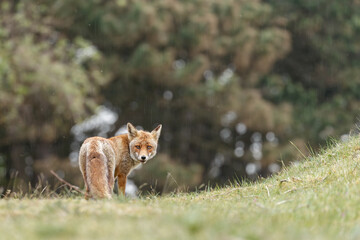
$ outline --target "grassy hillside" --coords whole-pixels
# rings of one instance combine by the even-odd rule
[[[116,199],[109,201],[86,201],[80,198],[0,200],[0,227],[1,239],[139,239],[341,239],[360,239],[360,151],[359,138],[351,138],[347,143],[335,143],[329,149],[298,164],[285,169],[279,174],[271,178],[254,183],[228,187],[199,193],[183,194],[164,197],[152,197],[138,200]]]

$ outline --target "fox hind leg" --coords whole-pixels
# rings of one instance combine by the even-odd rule
[[[87,159],[86,158],[86,153],[87,145],[82,145],[81,149],[80,147],[79,158],[79,167],[82,174],[86,190],[85,197],[86,201],[87,200],[91,197],[90,190],[90,186],[89,186],[87,173],[86,164]]]
[[[89,186],[87,182],[87,177],[85,172],[83,175],[83,176],[85,184],[86,191],[85,195],[85,199],[87,200],[91,197],[90,190]]]

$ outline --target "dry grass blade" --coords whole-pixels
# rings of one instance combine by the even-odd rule
[[[229,194],[235,191],[241,189],[239,188],[233,188],[235,189],[231,189],[225,192],[218,194],[216,194],[212,197],[216,197]]]
[[[266,188],[268,197],[271,197],[269,189],[266,185],[265,188]]]

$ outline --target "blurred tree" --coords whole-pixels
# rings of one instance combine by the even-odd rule
[[[42,15],[37,6],[29,2],[20,3],[13,7],[16,2],[6,1],[0,5],[0,108],[1,115],[0,119],[1,147],[7,154],[7,178],[10,179],[11,169],[18,171],[20,178],[27,180],[32,179],[32,165],[34,160],[42,159],[54,153],[61,145],[57,146],[53,143],[61,143],[61,139],[69,137],[69,129],[76,121],[80,121],[94,109],[100,86],[104,85],[108,79],[101,71],[102,56],[93,45],[81,38],[76,38],[70,41],[63,37],[59,32],[55,31],[42,22]]]
[[[281,1],[269,0],[276,10],[276,13],[289,20],[287,27],[294,39],[292,49],[288,56],[277,63],[273,71],[275,73],[266,77],[262,85],[264,95],[269,99],[275,102],[289,101],[294,107],[294,114],[298,117],[293,127],[293,135],[300,135],[312,144],[321,143],[330,136],[336,136],[348,133],[353,124],[357,122],[356,118],[359,114],[360,100],[360,79],[359,74],[360,64],[359,60],[360,44],[360,2],[351,0],[342,1],[338,0],[325,0],[313,1],[309,0],[293,1]]]
[[[46,1],[37,1],[47,5],[49,18],[47,22],[71,38],[80,35],[94,43],[107,58],[105,63],[113,74],[113,79],[103,93],[108,101],[117,108],[119,115],[118,128],[129,120],[150,130],[158,121],[164,124],[161,150],[184,163],[199,163],[205,167],[204,177],[208,178],[209,171],[216,166],[222,170],[213,170],[210,178],[222,177],[224,181],[237,175],[244,176],[246,162],[254,162],[254,155],[234,156],[235,142],[245,141],[244,151],[252,145],[251,136],[256,132],[263,134],[272,131],[284,140],[292,120],[292,107],[288,104],[270,102],[263,98],[261,91],[256,87],[260,79],[271,70],[275,62],[285,56],[291,48],[291,37],[284,27],[286,23],[283,19],[275,16],[270,5],[257,1],[233,1],[211,2],[203,0],[193,1],[130,1],[126,3],[115,1],[78,1],[62,0],[50,3]],[[242,123],[247,130],[244,136],[236,132],[236,125]],[[222,156],[221,164],[214,165],[215,156]],[[269,161],[264,167],[276,160],[277,156]]]

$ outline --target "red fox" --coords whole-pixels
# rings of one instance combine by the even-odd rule
[[[80,149],[79,158],[79,165],[85,184],[87,196],[84,196],[87,200],[90,196],[94,198],[106,198],[111,199],[115,179],[117,176],[119,190],[124,196],[127,176],[133,168],[140,164],[144,164],[156,155],[157,146],[158,140],[160,136],[162,125],[158,125],[152,132],[137,130],[132,124],[128,123],[127,126],[128,133],[106,139],[101,137],[92,137],[85,140]]]

